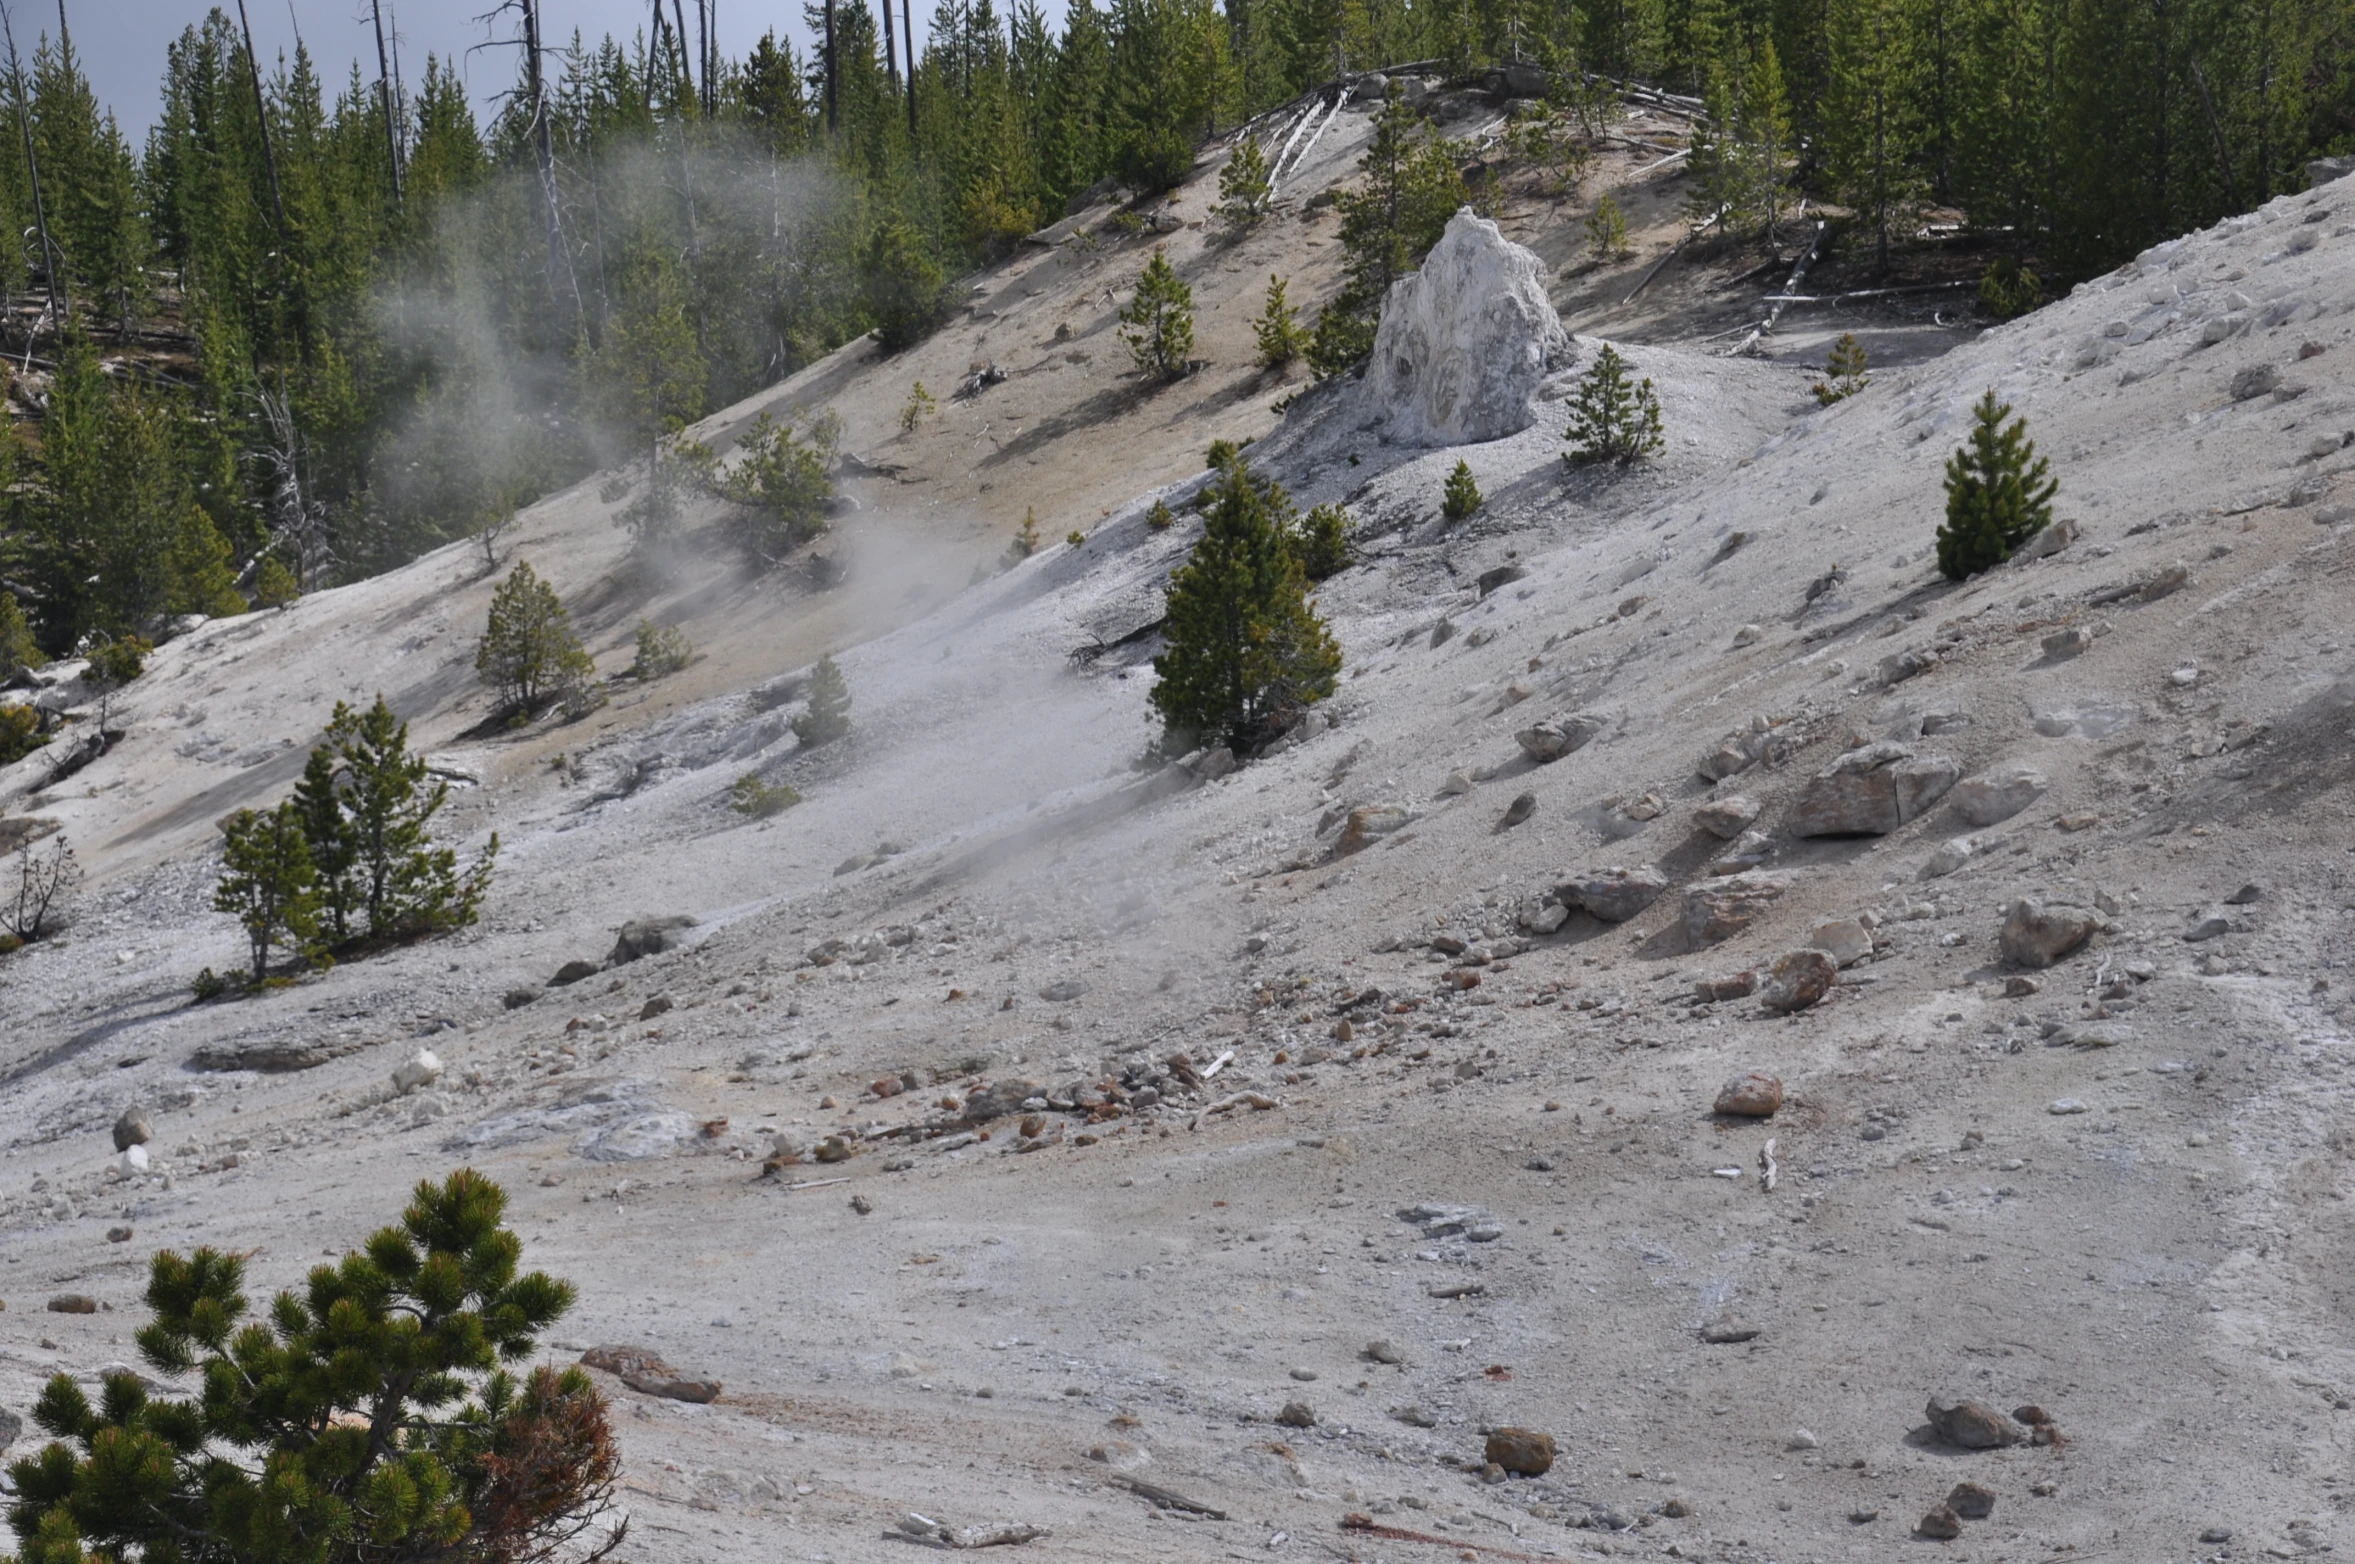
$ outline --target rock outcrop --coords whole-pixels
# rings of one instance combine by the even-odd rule
[[[1954,762],[1940,755],[1915,758],[1905,745],[1883,741],[1848,752],[1812,779],[1792,810],[1787,824],[1795,837],[1889,834],[1922,813],[1955,784],[1961,772]]]
[[[1474,216],[1468,208],[1457,212],[1419,271],[1393,283],[1384,304],[1369,374],[1371,396],[1392,440],[1424,446],[1458,445],[1499,439],[1527,428],[1536,418],[1533,401],[1543,379],[1572,362],[1574,347],[1546,293],[1544,263],[1532,252],[1504,238],[1495,222]]]

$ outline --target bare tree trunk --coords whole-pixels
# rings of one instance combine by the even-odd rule
[[[827,128],[830,135],[838,131],[838,73],[835,0],[825,0],[824,19],[825,100]]]
[[[250,27],[245,0],[238,0],[240,19],[246,50],[259,131],[271,193],[276,229],[283,235],[285,220],[266,102]]]
[[[897,60],[893,11],[890,0],[884,0],[881,7],[886,49],[886,77],[888,88],[896,94],[898,87]]]
[[[2229,209],[2237,212],[2241,205],[2225,136],[2221,128],[2205,75],[2195,58],[2189,61],[2189,69],[2198,92],[2206,120],[2214,140]]]
[[[13,27],[4,3],[0,3],[0,30],[4,28],[16,103],[16,113],[27,161],[38,242],[42,252],[44,277],[53,327],[62,336],[65,323],[65,298],[60,276],[60,259],[46,224],[44,200],[34,140],[31,134],[21,63],[13,38]],[[30,357],[31,337],[29,332],[27,347],[28,363]]]
[[[382,114],[387,142],[387,166],[394,203],[397,207],[402,201],[401,147],[380,0],[371,0],[371,9],[380,69],[379,85]]]
[[[902,0],[902,30],[906,40],[907,78],[907,102],[910,139],[913,144],[917,134],[917,112],[916,83],[917,67],[916,42],[908,0]],[[889,0],[882,0],[888,8]]]

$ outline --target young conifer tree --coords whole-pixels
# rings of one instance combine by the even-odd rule
[[[1219,185],[1220,200],[1214,214],[1231,229],[1240,230],[1258,222],[1267,215],[1272,195],[1272,187],[1266,160],[1255,135],[1247,133],[1242,136],[1221,173]]]
[[[224,870],[213,897],[213,909],[237,916],[250,941],[253,982],[258,985],[268,980],[271,951],[284,946],[300,956],[312,946],[317,933],[316,875],[304,836],[301,813],[290,799],[271,811],[239,810],[224,826]]]
[[[1974,425],[1967,443],[1956,450],[1945,467],[1946,519],[1937,534],[1938,563],[1943,574],[1956,582],[1998,565],[2052,522],[2051,502],[2058,487],[2026,433],[2025,418],[2003,424],[2012,407],[1998,403],[1991,387],[1974,409]]]
[[[1450,521],[1462,520],[1472,515],[1480,508],[1483,500],[1467,462],[1460,459],[1445,482],[1443,494],[1443,515]]]
[[[1606,343],[1580,384],[1572,405],[1567,435],[1571,448],[1566,457],[1576,466],[1609,460],[1625,465],[1665,448],[1660,408],[1650,380],[1631,381],[1626,360]]]
[[[1285,279],[1271,273],[1264,308],[1254,324],[1258,363],[1265,370],[1282,369],[1294,361],[1303,350],[1305,334],[1297,322],[1296,312],[1287,301]]]
[[[1158,245],[1138,284],[1132,300],[1121,312],[1121,337],[1129,347],[1139,370],[1166,381],[1184,377],[1193,345],[1193,308],[1191,290],[1167,260],[1165,249]]]
[[[571,630],[568,615],[553,587],[540,580],[526,561],[519,561],[508,579],[495,591],[475,665],[484,681],[492,686],[503,708],[527,716],[553,700],[571,695],[594,677],[594,663]]]
[[[1240,454],[1229,459],[1211,490],[1204,535],[1167,589],[1166,651],[1153,661],[1158,681],[1150,699],[1166,725],[1164,748],[1174,751],[1209,742],[1247,749],[1276,735],[1308,705],[1333,693],[1342,653],[1307,597],[1307,581],[1292,534],[1293,506],[1280,484],[1255,478]]]
[[[832,741],[849,734],[851,698],[846,679],[829,653],[821,657],[812,672],[808,711],[793,721],[793,729],[803,745],[812,747]]]

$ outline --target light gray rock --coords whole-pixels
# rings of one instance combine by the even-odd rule
[[[1810,932],[1809,947],[1829,955],[1839,967],[1851,966],[1873,952],[1874,944],[1870,933],[1854,918],[1820,921]]]
[[[2010,766],[1959,781],[1952,790],[1953,804],[1959,814],[1973,826],[1987,827],[2018,814],[2041,796],[2048,784],[2044,774],[2028,766]]]
[[[2049,967],[2086,943],[2101,928],[2102,916],[2088,908],[2067,904],[2045,904],[2026,897],[2013,902],[2006,915],[1999,940],[2003,959],[2015,965],[2039,969]]]
[[[1384,303],[1368,376],[1370,394],[1392,440],[1427,447],[1490,441],[1517,433],[1534,423],[1540,382],[1573,361],[1574,345],[1548,297],[1545,266],[1534,253],[1504,238],[1498,226],[1466,209],[1457,212],[1419,270],[1393,282]]]
[[[1774,856],[1773,840],[1764,831],[1750,830],[1744,832],[1730,844],[1722,854],[1709,865],[1709,872],[1716,876],[1738,874],[1761,866]]]
[[[1812,779],[1792,808],[1788,823],[1795,836],[1885,835],[1922,814],[1952,787],[1960,776],[1959,767],[1944,755],[1916,756],[1903,744],[1880,742],[1849,751]]]
[[[2080,655],[2092,646],[2094,639],[2092,632],[2079,626],[2055,632],[2042,638],[2041,647],[2046,660],[2057,661],[2073,658]]]
[[[1603,718],[1589,714],[1563,716],[1541,722],[1515,734],[1516,741],[1530,759],[1541,764],[1549,763],[1581,748],[1593,739],[1606,725]]]
[[[1920,871],[1920,878],[1940,878],[1958,871],[1976,850],[1976,844],[1971,837],[1960,837],[1940,844],[1933,852]]]
[[[1693,819],[1696,825],[1723,840],[1733,840],[1754,823],[1762,811],[1762,806],[1755,800],[1739,793],[1709,800],[1695,809]]]
[[[2233,931],[2230,920],[2223,916],[2211,914],[2202,918],[2181,936],[2187,942],[2199,943],[2222,937]]]
[[[2281,384],[2281,372],[2277,366],[2265,362],[2245,367],[2234,374],[2229,385],[2229,393],[2234,401],[2244,401],[2270,393]]]
[[[1575,902],[1603,921],[1620,923],[1636,916],[1655,901],[1668,884],[1667,877],[1657,869],[1611,866],[1594,874],[1570,881],[1559,887],[1556,894],[1565,902]]]
[[[631,920],[621,927],[614,947],[607,959],[608,965],[621,965],[676,948],[684,941],[684,931],[697,926],[698,920],[685,914]]]

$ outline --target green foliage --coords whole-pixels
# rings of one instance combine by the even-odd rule
[[[1378,327],[1378,311],[1360,311],[1349,294],[1345,293],[1321,310],[1305,351],[1311,371],[1321,380],[1358,368],[1371,354]]]
[[[1183,377],[1189,370],[1188,360],[1193,344],[1193,307],[1191,290],[1167,260],[1164,247],[1158,246],[1141,276],[1130,303],[1120,312],[1121,335],[1141,372],[1169,381]]]
[[[742,815],[756,819],[770,818],[801,802],[801,795],[788,784],[766,784],[755,773],[747,773],[732,784],[729,796],[729,808]]]
[[[1073,529],[1068,533],[1065,541],[1069,547],[1076,549],[1084,545],[1086,541],[1086,534],[1077,529]]]
[[[2050,523],[2057,482],[2048,478],[2048,462],[2037,454],[2023,418],[2004,424],[2012,409],[1988,390],[1974,409],[1974,425],[1967,443],[1956,451],[1945,466],[1946,520],[1937,533],[1938,563],[1946,578],[1959,581],[1998,565]]]
[[[1157,532],[1166,531],[1175,524],[1175,515],[1164,501],[1157,499],[1147,511],[1145,519],[1150,530]]]
[[[155,647],[143,636],[131,634],[116,638],[104,639],[92,647],[87,654],[90,671],[97,678],[111,685],[126,684],[140,677]]]
[[[1772,238],[1784,208],[1794,161],[1794,135],[1780,62],[1773,42],[1766,39],[1748,59],[1725,58],[1711,68],[1706,96],[1708,109],[1693,125],[1686,208],[1692,218],[1734,229],[1761,227]]]
[[[1003,560],[1009,567],[1035,555],[1041,545],[1041,536],[1037,525],[1034,507],[1026,507],[1025,515],[1007,549]]]
[[[834,741],[848,734],[852,725],[850,717],[851,697],[846,679],[829,653],[821,657],[813,669],[807,711],[792,721],[793,730],[803,747],[813,747]]]
[[[236,591],[230,548],[202,510],[192,507],[184,515],[170,555],[166,608],[171,614],[200,614],[210,617],[232,617],[248,612],[247,600]]]
[[[259,609],[275,609],[291,606],[301,595],[299,584],[291,570],[274,554],[265,554],[256,575],[252,606]]]
[[[1166,629],[1167,650],[1153,661],[1158,680],[1150,700],[1167,727],[1163,746],[1174,751],[1206,741],[1248,749],[1282,731],[1306,706],[1331,694],[1341,666],[1341,652],[1307,598],[1307,581],[1293,537],[1293,504],[1279,484],[1256,478],[1239,456],[1224,467],[1212,488],[1203,537],[1168,585]]]
[[[949,308],[946,279],[914,228],[904,221],[890,218],[877,226],[868,242],[861,267],[863,312],[873,325],[878,342],[888,352],[898,352],[925,338]]]
[[[339,701],[326,728],[324,743],[314,748],[291,803],[300,823],[325,945],[342,950],[361,938],[383,941],[448,931],[475,923],[498,847],[496,834],[472,869],[460,876],[454,850],[434,845],[430,822],[448,800],[448,784],[433,778],[423,757],[406,749],[407,724],[397,718],[381,695],[363,712]]]
[[[1445,482],[1443,496],[1443,515],[1450,521],[1466,519],[1479,509],[1483,501],[1467,463],[1460,459]]]
[[[1571,448],[1566,457],[1576,466],[1609,460],[1625,465],[1660,452],[1665,446],[1660,407],[1649,378],[1631,383],[1626,360],[1609,344],[1603,345],[1588,373],[1583,376],[1572,404],[1566,436]]]
[[[1346,509],[1342,505],[1327,503],[1312,508],[1299,524],[1295,545],[1303,573],[1311,582],[1320,582],[1346,569],[1352,560],[1352,525]]]
[[[801,420],[798,430],[792,423],[780,423],[764,410],[740,442],[736,461],[723,467],[707,448],[690,443],[679,452],[701,491],[727,506],[722,532],[748,565],[761,570],[780,564],[792,550],[827,531],[827,515],[837,492],[830,474],[839,438],[839,420],[830,410]]]
[[[202,967],[191,983],[191,997],[194,1002],[203,1003],[219,998],[229,992],[232,980],[217,973],[208,965]],[[242,980],[247,975],[240,971],[234,974],[235,978]]]
[[[2022,266],[2013,257],[2003,257],[1992,263],[1982,278],[1978,294],[1981,306],[2000,320],[2010,320],[2040,307],[2044,301],[2043,286],[2036,273]]]
[[[26,704],[0,704],[0,767],[13,764],[49,742],[49,736],[43,732],[42,715],[38,709]]]
[[[913,433],[923,419],[935,416],[937,403],[919,379],[913,383],[909,396],[902,408],[899,417],[900,426],[903,433]]]
[[[1833,344],[1828,355],[1824,379],[1815,383],[1810,389],[1820,404],[1829,405],[1857,394],[1869,384],[1866,350],[1851,333],[1843,333]]]
[[[636,628],[635,639],[636,651],[632,671],[641,681],[665,677],[686,667],[693,656],[693,647],[682,629],[674,625],[658,626],[642,619]]]
[[[575,1300],[569,1284],[520,1268],[521,1242],[502,1225],[505,1194],[481,1174],[462,1169],[441,1183],[421,1182],[402,1218],[249,1318],[242,1257],[208,1248],[155,1255],[145,1296],[154,1318],[135,1335],[142,1361],[158,1375],[193,1378],[199,1392],[186,1400],[156,1395],[138,1372],[108,1369],[95,1406],[71,1374],[53,1376],[32,1415],[53,1441],[10,1467],[16,1491],[9,1517],[29,1564],[95,1564],[104,1559],[215,1560],[222,1564],[353,1564],[386,1559],[515,1560],[599,1555],[595,1533],[619,1470],[604,1405],[582,1371],[539,1366],[520,1382],[513,1371]]]
[[[1106,19],[1110,55],[1102,99],[1103,126],[1110,145],[1109,171],[1134,188],[1155,193],[1179,182],[1192,165],[1196,144],[1215,122],[1228,28],[1209,0],[1113,0]]]
[[[256,983],[270,977],[270,953],[283,946],[298,960],[308,954],[319,933],[317,875],[307,844],[301,812],[291,799],[268,811],[238,810],[224,826],[223,871],[212,898],[213,909],[237,917],[248,937]]]
[[[571,630],[568,615],[552,586],[540,580],[527,562],[519,561],[509,578],[495,591],[475,662],[478,675],[494,690],[500,709],[530,716],[552,701],[571,699],[594,678],[594,664]]]
[[[1608,261],[1622,257],[1628,253],[1627,224],[1624,212],[1614,191],[1606,191],[1583,224],[1590,254],[1598,261]]]
[[[14,594],[0,586],[0,682],[9,679],[24,669],[41,667],[48,660],[34,639],[31,628]]]
[[[1830,73],[1825,115],[1831,184],[1873,236],[1877,266],[1888,270],[1892,238],[1907,223],[1923,189],[1918,170],[1923,143],[1920,110],[1922,79],[1919,32],[1904,0],[1829,0],[1826,21]]]
[[[1254,323],[1257,362],[1264,370],[1281,370],[1298,358],[1307,344],[1311,334],[1297,323],[1295,310],[1287,301],[1285,280],[1271,272],[1263,311]]]
[[[1506,128],[1506,144],[1513,153],[1548,174],[1553,195],[1561,196],[1571,193],[1593,163],[1593,154],[1573,117],[1546,104],[1534,104],[1517,111]]]
[[[1245,132],[1237,142],[1221,172],[1219,184],[1220,199],[1214,210],[1216,216],[1232,229],[1244,230],[1267,216],[1273,193],[1266,159],[1255,134]]]

